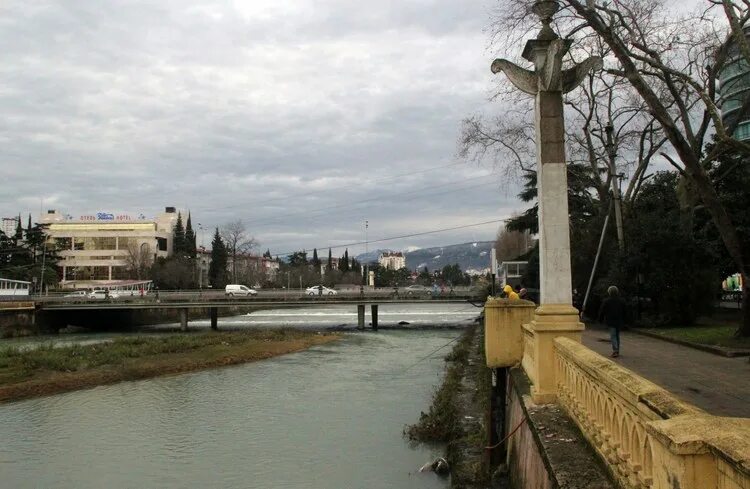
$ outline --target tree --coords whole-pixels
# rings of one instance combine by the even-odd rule
[[[153,263],[153,253],[148,243],[143,243],[140,245],[134,242],[130,242],[127,248],[126,262],[126,266],[130,273],[132,278],[140,280],[146,277]]]
[[[16,244],[20,243],[23,239],[23,229],[21,223],[21,216],[19,213],[18,217],[15,233],[14,239]]]
[[[173,230],[173,252],[175,255],[182,256],[184,255],[186,251],[185,230],[183,224],[182,218],[180,213],[178,211],[178,214],[175,226]]]
[[[349,271],[350,267],[349,266],[349,260],[348,249],[347,247],[344,254],[339,261],[339,270],[345,273]]]
[[[333,269],[333,265],[331,248],[329,246],[328,258],[326,268],[326,272],[327,274],[331,272]]]
[[[290,256],[289,261],[289,265],[292,267],[307,267],[308,264],[307,259],[307,253],[304,251],[298,251],[300,252],[295,252]]]
[[[516,230],[508,230],[503,226],[498,231],[495,246],[496,254],[498,262],[509,261],[515,260],[527,253],[533,243],[529,230],[518,231]]]
[[[228,255],[227,250],[223,241],[218,227],[217,227],[212,241],[211,262],[209,268],[209,281],[213,288],[223,288],[227,282],[227,267]]]
[[[318,249],[314,248],[313,252],[312,263],[313,270],[317,272],[315,273],[320,273],[321,262],[320,261],[318,257],[317,250]]]
[[[263,257],[268,259],[272,259],[272,255],[271,254],[270,249],[267,249],[265,253],[264,251]]]
[[[641,97],[660,126],[675,154],[662,153],[688,183],[711,215],[714,225],[743,280],[743,321],[739,331],[741,336],[750,336],[750,271],[747,252],[743,249],[741,239],[726,207],[722,202],[708,170],[709,162],[730,149],[746,153],[750,152],[750,144],[735,137],[736,125],[750,110],[750,100],[746,100],[737,117],[726,126],[720,115],[717,85],[719,74],[726,63],[733,46],[749,64],[750,50],[742,29],[750,14],[747,3],[740,4],[727,0],[713,3],[722,5],[729,27],[719,31],[713,30],[716,19],[703,15],[684,23],[676,33],[674,18],[660,4],[634,0],[591,6],[591,2],[563,0],[581,23],[575,30],[590,29],[609,47],[616,60],[607,71],[625,77]],[[716,133],[716,144],[710,153],[703,152],[711,129]]]
[[[196,239],[196,235],[193,229],[191,219],[191,213],[189,212],[185,228],[185,236],[184,240],[185,246],[185,252],[187,256],[193,259],[196,257],[197,252]]]
[[[226,250],[231,261],[231,279],[236,282],[237,273],[238,257],[250,252],[257,244],[256,240],[248,234],[245,224],[240,220],[235,220],[222,226],[221,233],[223,240],[226,246]]]

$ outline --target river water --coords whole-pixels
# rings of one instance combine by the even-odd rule
[[[460,332],[449,328],[417,331],[393,330],[347,334],[342,341],[259,362],[137,382],[127,382],[0,406],[0,487],[21,488],[219,487],[336,489],[341,488],[446,488],[449,482],[431,473],[417,473],[418,467],[442,453],[441,447],[411,446],[401,435],[404,425],[417,421],[420,411],[428,409],[430,398],[442,375],[445,355]]]

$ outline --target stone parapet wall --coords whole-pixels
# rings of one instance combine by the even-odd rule
[[[750,489],[750,419],[716,417],[678,399],[669,392],[594,352],[570,338],[558,337],[554,341],[554,363],[558,402],[576,422],[585,436],[606,463],[613,477],[626,489],[652,488],[657,489]]]

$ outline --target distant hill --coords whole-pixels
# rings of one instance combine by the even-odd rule
[[[475,242],[436,247],[418,249],[405,252],[406,266],[411,270],[426,267],[430,270],[442,269],[446,265],[458,264],[462,270],[490,268],[490,251],[495,241],[481,241]],[[364,254],[357,255],[356,259],[361,262],[376,262],[380,254],[384,252],[401,250],[380,249]]]

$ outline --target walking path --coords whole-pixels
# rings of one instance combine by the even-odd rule
[[[621,332],[621,356],[612,360],[668,390],[682,399],[712,414],[720,416],[750,417],[750,364],[747,357],[728,358],[629,332]],[[603,329],[594,329],[588,326],[583,336],[583,343],[596,352],[606,356],[610,356],[611,350],[608,332]]]

